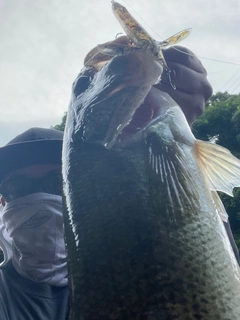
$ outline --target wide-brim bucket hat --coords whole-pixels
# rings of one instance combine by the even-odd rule
[[[28,130],[17,136],[4,146],[0,148],[0,182],[3,177],[16,170],[27,166],[41,164],[61,164],[62,145],[63,137],[63,133],[62,131],[44,128],[35,127]]]

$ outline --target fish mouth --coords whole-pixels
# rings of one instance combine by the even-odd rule
[[[117,138],[118,143],[119,142],[124,141],[130,138],[130,137],[138,132],[147,126],[150,121],[154,119],[157,115],[156,114],[157,109],[155,105],[148,101],[148,96],[147,96],[144,101],[136,110],[131,120],[128,125],[127,124],[119,134]]]
[[[134,135],[145,129],[153,122],[158,119],[161,114],[163,114],[167,103],[166,94],[153,86],[145,98],[143,102],[139,105],[128,124],[120,131],[117,137],[116,142],[118,144],[129,142]]]
[[[119,69],[121,65],[121,73],[116,76],[118,83],[108,86],[111,88],[105,97],[106,105],[108,99],[108,104],[114,106],[115,110],[112,115],[111,120],[108,125],[105,137],[102,143],[108,150],[116,144],[122,147],[124,143],[128,143],[136,134],[147,126],[151,121],[159,116],[161,109],[161,97],[160,90],[154,87],[162,73],[163,68],[150,57],[146,57],[143,53],[139,52],[124,57],[124,61],[120,61],[120,57],[115,58],[115,64],[117,64]],[[114,67],[114,60],[111,61],[108,67],[109,75]],[[106,75],[106,79],[110,78]]]
[[[163,70],[162,66],[150,55],[146,55],[141,49],[132,53],[114,56],[114,57],[105,55],[95,51],[98,49],[93,49],[86,57],[85,67],[73,87],[76,98],[75,102],[76,108],[81,108],[81,116],[78,123],[83,128],[82,135],[84,141],[94,142],[102,144],[105,148],[109,149],[116,145],[120,147],[124,144],[130,142],[143,129],[158,116],[161,108],[161,91],[154,87],[161,75]],[[79,79],[85,78],[90,79],[86,84],[85,93],[82,87],[77,93]],[[130,42],[125,36],[124,40]],[[87,75],[92,72],[92,76]]]

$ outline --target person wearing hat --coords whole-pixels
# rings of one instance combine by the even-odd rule
[[[2,199],[3,211],[1,215],[0,236],[0,244],[4,253],[4,260],[1,264],[0,279],[0,319],[18,320],[23,319],[67,319],[69,291],[68,293],[67,266],[63,233],[61,159],[63,132],[55,130],[40,128],[31,128],[16,137],[5,146],[0,149],[0,192]]]
[[[69,308],[68,299],[69,299],[66,256],[65,251],[62,212],[61,159],[63,133],[56,130],[40,128],[31,128],[16,137],[0,149],[0,189],[2,208],[0,215],[0,245],[4,254],[4,260],[0,266],[0,320],[68,320]],[[173,89],[169,84],[168,77],[163,75],[161,83],[155,86],[159,89],[168,92],[182,108],[190,124],[203,110],[206,102],[212,93],[212,89],[206,77],[206,72],[198,59],[194,56],[185,55],[171,48],[165,51],[165,57],[170,68],[175,70],[174,80],[177,90]],[[188,53],[187,49],[183,48]]]

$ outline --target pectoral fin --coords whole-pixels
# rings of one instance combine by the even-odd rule
[[[210,189],[213,191],[221,191],[233,197],[232,191],[234,187],[240,187],[240,160],[233,156],[230,151],[225,148],[215,144],[198,140],[196,140],[195,145],[196,158],[199,164]]]
[[[149,185],[150,193],[152,196],[153,202],[156,208],[162,208],[162,212],[166,214],[166,219],[170,221],[179,221],[195,214],[200,206],[198,195],[195,172],[192,169],[188,171],[188,159],[185,154],[180,145],[173,140],[170,146],[157,134],[153,134],[148,137],[148,142],[149,176]],[[170,136],[171,132],[167,132],[165,136]]]

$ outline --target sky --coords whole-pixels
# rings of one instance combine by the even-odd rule
[[[67,110],[71,94],[71,87],[73,82],[83,65],[84,56],[97,45],[114,39],[117,33],[124,32],[112,12],[110,0],[43,0],[39,1],[27,0],[0,0],[0,148],[17,135],[31,127],[50,127],[60,123],[62,117]],[[199,58],[207,70],[209,80],[213,87],[214,94],[218,91],[227,91],[231,94],[236,94],[240,92],[240,1],[236,0],[134,0],[119,0],[152,36],[155,40],[163,40],[186,28],[192,28],[192,32],[180,45],[185,46],[194,52]]]

